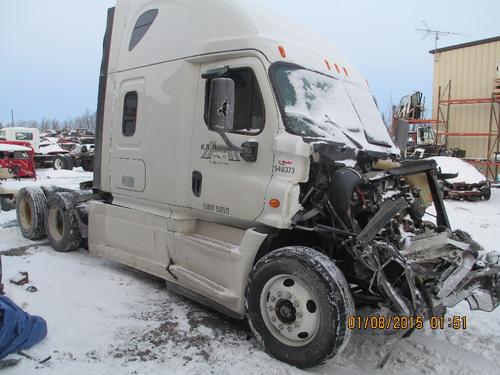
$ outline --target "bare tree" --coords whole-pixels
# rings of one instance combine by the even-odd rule
[[[95,130],[96,124],[96,112],[93,112],[87,109],[80,115],[72,118],[66,119],[61,121],[57,119],[42,118],[40,121],[34,120],[16,120],[14,126],[33,128],[37,128],[45,130],[57,130],[61,129],[68,130],[79,128],[82,128],[91,130]],[[0,121],[0,127],[4,126]]]
[[[385,109],[382,113],[382,119],[386,127],[389,128],[392,126],[393,120],[397,115],[397,106],[393,103],[392,98],[391,98]]]
[[[53,130],[59,130],[59,121],[56,119],[52,119],[50,122],[50,128]]]

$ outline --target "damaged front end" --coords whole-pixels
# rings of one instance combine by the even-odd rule
[[[311,165],[310,181],[302,186],[301,204],[305,209],[294,218],[295,229],[316,233],[321,242],[321,246],[342,270],[352,288],[353,296],[358,303],[388,308],[396,314],[434,316],[443,314],[447,309],[466,299],[472,310],[493,311],[500,303],[500,257],[493,253],[486,254],[478,243],[463,231],[452,231],[439,190],[436,175],[436,163],[432,160],[411,160],[400,162],[378,159],[376,155],[358,154],[355,168],[347,167],[338,158],[342,146],[315,144],[315,151]],[[427,220],[426,210],[433,204],[435,209],[435,222]]]

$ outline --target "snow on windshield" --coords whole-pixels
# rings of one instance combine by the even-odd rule
[[[319,137],[343,143],[355,148],[372,150],[397,152],[382,121],[374,100],[370,93],[366,90],[349,83],[308,70],[284,68],[276,71],[276,78],[287,119],[288,129],[297,134],[314,137]]]

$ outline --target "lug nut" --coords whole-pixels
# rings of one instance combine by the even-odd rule
[[[297,317],[300,318],[302,318],[303,315],[300,311],[298,314],[297,312]]]
[[[278,326],[279,330],[283,330],[283,328],[284,328],[282,324],[281,324]]]
[[[268,307],[269,312],[270,311],[274,310],[273,309],[273,308],[270,304]]]
[[[275,302],[276,301],[276,297],[272,296],[271,298],[271,302]]]
[[[287,328],[288,332],[292,332],[293,328],[290,326]]]
[[[300,305],[301,304],[297,301],[295,302],[294,303],[294,307],[299,307]]]
[[[276,317],[274,316],[272,316],[271,319],[272,322],[275,322],[276,321]]]
[[[294,326],[295,328],[299,328],[299,324],[297,322]]]
[[[280,299],[283,295],[281,291],[280,290],[277,294]]]
[[[286,296],[286,298],[290,300],[292,297],[290,293],[287,293]]]

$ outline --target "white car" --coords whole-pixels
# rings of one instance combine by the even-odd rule
[[[472,165],[460,158],[443,156],[430,157],[436,162],[440,171],[440,183],[444,194],[444,198],[475,200],[481,200],[479,199],[489,200],[491,195],[491,188],[487,178]]]

